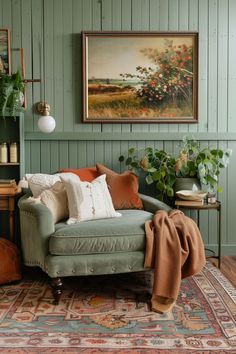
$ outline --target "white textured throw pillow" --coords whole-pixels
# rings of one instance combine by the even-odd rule
[[[58,174],[53,175],[37,173],[35,174],[26,174],[26,176],[25,176],[29,184],[29,188],[30,188],[33,195],[33,197],[37,198],[43,191],[52,187],[56,182],[60,181],[60,178]]]
[[[61,173],[60,176],[62,181],[64,182],[67,193],[69,209],[69,218],[67,222],[68,224],[72,224],[77,223],[82,221],[106,218],[118,217],[122,215],[116,212],[113,206],[110,194],[107,187],[105,175],[101,175],[91,182],[82,182],[78,176],[72,173]]]
[[[54,223],[56,223],[61,220],[63,219],[67,219],[69,215],[68,204],[67,193],[63,183],[59,182],[56,182],[53,186],[52,188],[43,191],[39,197],[41,201],[41,203],[48,207],[50,210],[53,216]]]

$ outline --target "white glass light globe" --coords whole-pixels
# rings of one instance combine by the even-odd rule
[[[51,133],[55,128],[56,124],[55,120],[52,116],[48,115],[49,116],[41,116],[39,120],[38,121],[38,127],[42,132],[47,133]]]

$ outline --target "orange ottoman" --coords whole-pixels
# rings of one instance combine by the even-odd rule
[[[0,284],[8,283],[13,281],[20,280],[21,278],[21,270],[20,253],[18,249],[15,244],[14,244],[8,240],[3,238],[0,238]]]

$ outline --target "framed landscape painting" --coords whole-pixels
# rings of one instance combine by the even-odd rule
[[[7,73],[5,74],[9,74],[11,73],[10,58],[10,31],[7,29],[0,29],[0,72]]]
[[[197,123],[198,119],[198,34],[193,32],[95,32],[82,32],[83,58],[83,122],[114,123]]]

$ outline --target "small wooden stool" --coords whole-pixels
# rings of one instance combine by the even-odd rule
[[[21,270],[20,253],[18,249],[15,244],[8,240],[4,238],[0,238],[0,284],[8,283],[13,281],[20,280],[22,276],[21,274]]]

